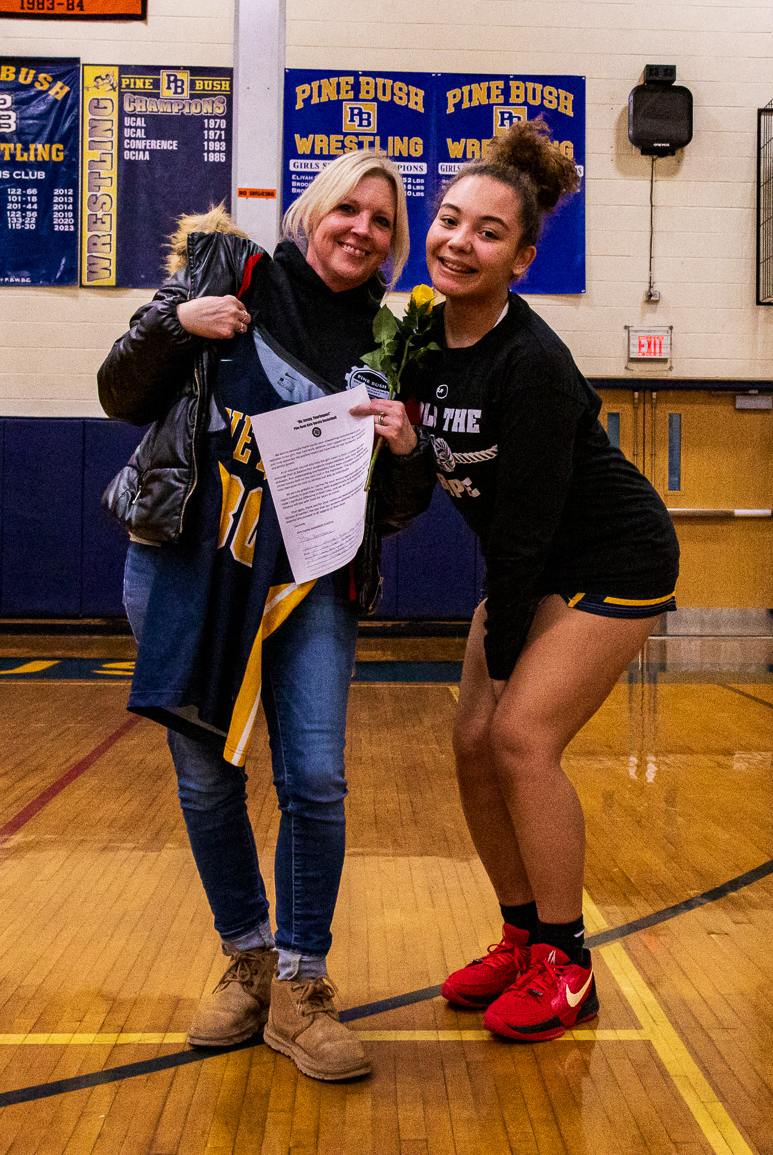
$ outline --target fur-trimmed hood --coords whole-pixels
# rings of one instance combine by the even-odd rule
[[[211,233],[216,232],[235,235],[245,239],[249,239],[247,234],[236,226],[222,201],[218,206],[211,205],[208,212],[200,214],[190,214],[182,215],[178,218],[176,231],[171,235],[165,247],[169,250],[165,262],[167,275],[171,276],[183,269],[187,263],[187,238],[193,232]]]

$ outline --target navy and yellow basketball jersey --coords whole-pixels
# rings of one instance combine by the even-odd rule
[[[225,759],[237,765],[243,764],[260,697],[262,641],[282,623],[314,583],[294,583],[249,416],[332,393],[332,387],[285,352],[260,326],[252,325],[247,332],[222,345],[218,380],[198,457],[199,475],[191,496],[190,529],[178,543],[160,546],[128,707],[178,730],[204,736],[224,750]]]

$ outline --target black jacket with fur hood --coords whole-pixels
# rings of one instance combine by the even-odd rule
[[[252,313],[265,301],[275,310],[285,310],[295,289],[281,265],[235,228],[225,211],[215,210],[202,216],[185,218],[180,230],[172,239],[168,270],[172,274],[149,302],[133,315],[128,332],[116,342],[98,373],[100,402],[108,416],[139,425],[153,422],[129,462],[107,488],[102,503],[133,535],[150,542],[174,542],[185,532],[187,504],[197,484],[198,450],[206,427],[219,354],[218,343],[189,334],[178,321],[177,306],[186,300],[201,296],[249,293],[244,299]],[[364,538],[354,563],[356,599],[361,614],[373,611],[380,589],[380,536],[402,529],[428,506],[435,478],[434,461],[426,436],[420,432],[417,448],[405,457],[381,452],[369,495]],[[363,329],[363,352],[369,347],[367,336],[379,302],[370,286],[347,292],[345,304]],[[303,272],[307,266],[290,242],[281,242],[286,256]],[[320,299],[321,310],[340,308],[342,294],[330,294],[331,300]],[[308,350],[291,350],[302,359]],[[272,308],[266,309],[269,332]]]

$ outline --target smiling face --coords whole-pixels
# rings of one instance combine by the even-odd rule
[[[322,218],[309,239],[306,259],[330,289],[336,292],[361,286],[375,273],[388,257],[394,229],[396,202],[393,186],[387,178],[374,174],[362,178],[350,193],[344,197]]]
[[[451,301],[490,302],[496,298],[504,304],[509,283],[525,272],[537,254],[534,246],[521,247],[520,201],[517,193],[507,185],[488,175],[471,175],[461,179],[449,189],[428,233],[426,245],[428,266],[435,288]]]

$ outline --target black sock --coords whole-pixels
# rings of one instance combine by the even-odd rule
[[[547,923],[540,921],[534,941],[556,947],[564,952],[573,963],[583,964],[584,934],[584,923],[582,915],[578,919],[567,923]]]
[[[536,903],[533,901],[520,905],[510,906],[500,904],[503,922],[516,928],[528,931],[529,935],[529,942],[534,941],[539,922]]]

